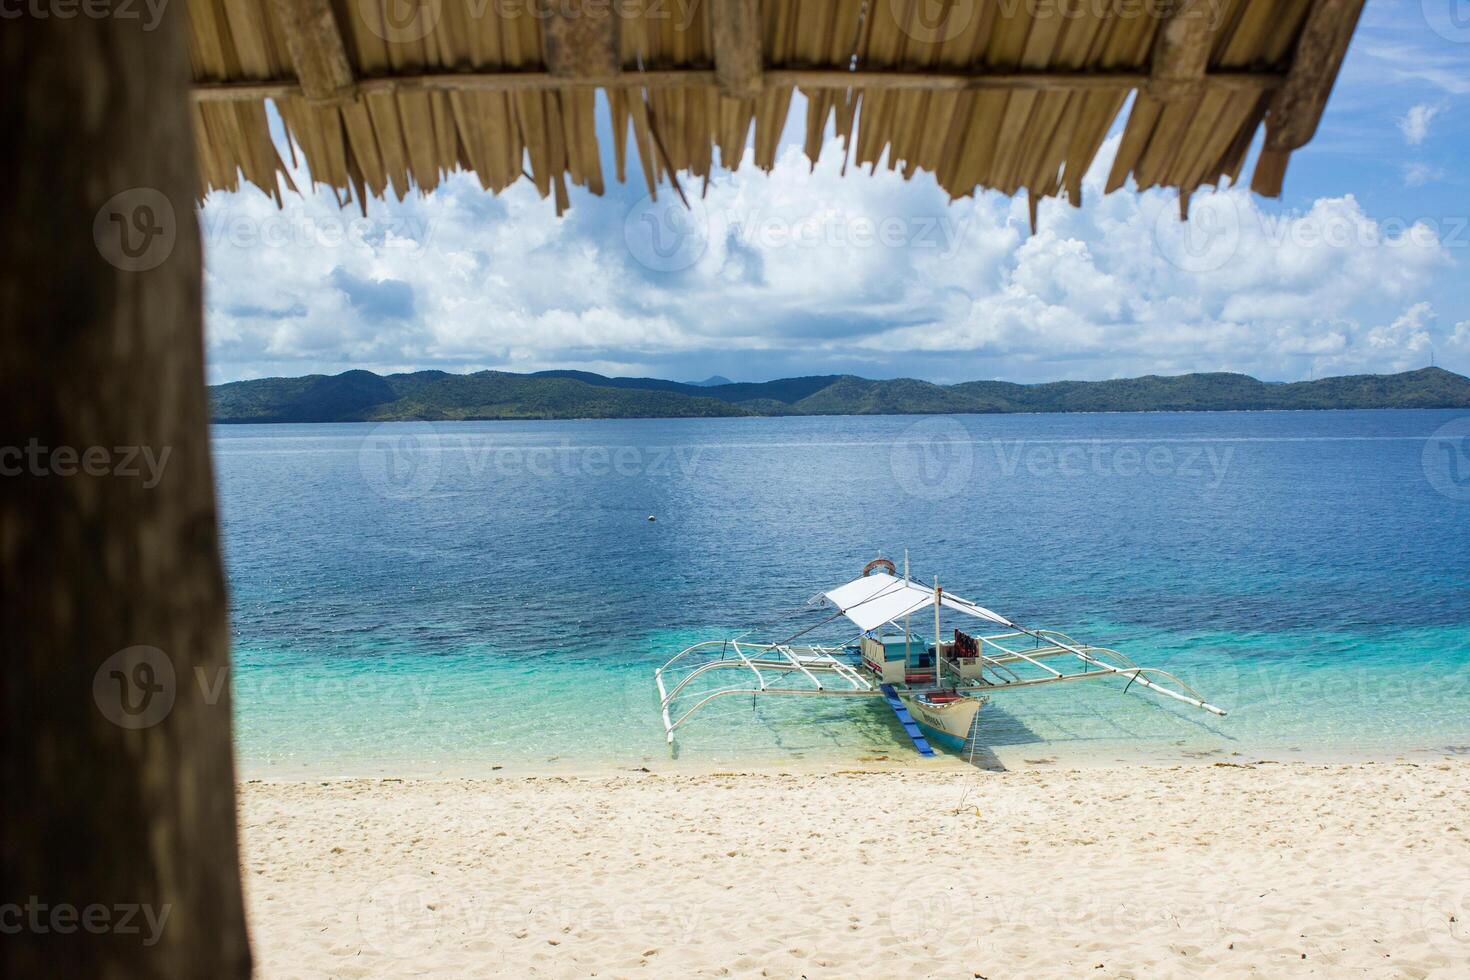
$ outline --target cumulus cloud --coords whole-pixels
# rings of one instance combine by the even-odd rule
[[[1445,331],[1443,336],[1435,338],[1433,348],[1438,354],[1447,355],[1452,361],[1462,361],[1470,358],[1470,320],[1463,320],[1455,323],[1452,327]]]
[[[1406,114],[1398,119],[1398,126],[1406,142],[1413,147],[1424,142],[1429,134],[1430,126],[1433,120],[1444,107],[1427,103],[1420,103],[1411,107]]]
[[[397,279],[371,280],[354,275],[341,265],[332,270],[328,277],[330,284],[341,291],[347,298],[350,305],[367,323],[379,323],[386,320],[402,320],[411,318],[415,311],[413,288],[410,283]]]
[[[1196,370],[1243,370],[1274,378],[1323,365],[1383,369],[1416,357],[1433,316],[1416,310],[1424,288],[1450,261],[1437,228],[1375,219],[1351,196],[1319,199],[1303,210],[1269,210],[1241,188],[1197,195],[1189,224],[1180,224],[1172,192],[1101,194],[1117,141],[1111,139],[1085,181],[1085,207],[1045,202],[1039,234],[1029,234],[1025,202],[984,194],[952,202],[924,175],[908,182],[885,170],[843,175],[843,148],[832,140],[815,168],[795,146],[785,148],[769,176],[746,165],[714,179],[688,212],[666,188],[653,202],[637,187],[610,187],[606,200],[579,194],[563,220],[524,182],[492,199],[467,175],[452,176],[434,194],[372,204],[369,217],[340,209],[327,191],[289,199],[283,212],[257,190],[212,195],[201,212],[207,258],[206,303],[212,380],[364,367],[375,370],[579,367],[606,372],[700,378],[714,372],[741,378],[842,371],[881,376],[911,374],[944,381],[996,376],[1022,380]]]
[[[1422,302],[1412,305],[1390,324],[1372,328],[1366,334],[1366,342],[1369,347],[1392,352],[1410,354],[1427,350],[1431,342],[1428,325],[1435,315],[1430,304]]]

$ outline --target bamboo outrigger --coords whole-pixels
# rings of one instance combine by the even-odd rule
[[[697,643],[685,649],[654,672],[667,742],[673,746],[676,731],[709,703],[730,696],[886,698],[921,754],[932,754],[929,739],[955,750],[976,739],[981,706],[995,693],[1050,684],[1113,678],[1126,681],[1125,691],[1133,687],[1222,716],[1226,714],[1177,677],[1162,669],[1140,666],[1117,650],[1081,643],[1055,630],[1026,628],[989,609],[944,591],[936,579],[931,588],[912,581],[906,563],[902,578],[891,561],[881,558],[869,563],[861,577],[813,597],[807,605],[836,611],[779,642],[753,642],[742,637]],[[934,638],[941,637],[940,616],[942,609],[988,625],[994,632],[973,635],[956,628],[951,640],[932,643],[912,630],[912,616],[933,609]],[[796,640],[843,617],[861,631],[847,643],[794,645]],[[733,684],[709,686],[695,681],[732,671],[739,677]]]

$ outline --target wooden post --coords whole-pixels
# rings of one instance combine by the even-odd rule
[[[754,98],[761,94],[763,87],[763,60],[758,0],[722,0],[710,6],[716,73],[724,95],[738,98]]]
[[[1316,0],[1304,24],[1286,80],[1272,97],[1267,117],[1266,148],[1274,150],[1294,150],[1307,144],[1315,134],[1364,5],[1365,0]]]
[[[543,0],[545,61],[550,75],[572,78],[617,76],[621,68],[619,20],[621,5],[591,0]]]
[[[1265,196],[1280,196],[1291,152],[1307,144],[1316,132],[1366,0],[1315,0],[1303,26],[1286,80],[1272,95],[1266,118],[1266,138],[1252,179],[1252,189]]]
[[[272,7],[284,36],[301,90],[307,99],[320,104],[330,104],[352,101],[356,93],[353,73],[337,23],[329,0],[272,0]]]
[[[1209,0],[1179,0],[1171,14],[1159,27],[1152,55],[1151,72],[1146,91],[1153,98],[1166,101],[1188,98],[1202,93],[1211,49],[1214,38],[1210,19],[1215,7]]]
[[[203,365],[200,244],[193,207],[197,185],[184,5],[110,14],[40,17],[27,5],[0,32],[0,141],[11,149],[0,156],[0,516],[0,734],[0,780],[7,804],[0,844],[0,902],[22,904],[21,931],[0,936],[0,976],[246,978],[250,970],[237,850],[226,599],[218,547]]]

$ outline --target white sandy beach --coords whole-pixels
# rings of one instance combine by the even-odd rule
[[[992,772],[953,767],[865,772],[711,774],[651,773],[410,781],[249,782],[242,785],[243,843],[252,937],[261,976],[684,976],[688,975],[1053,977],[1264,976],[1470,976],[1470,762],[1350,765],[1278,764]]]

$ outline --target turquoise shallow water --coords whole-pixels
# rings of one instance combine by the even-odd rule
[[[1232,713],[1225,720],[1097,682],[998,695],[985,709],[980,754],[1011,764],[1248,756],[1362,758],[1470,752],[1470,451],[1457,440],[1462,412],[1383,412],[752,419],[217,427],[215,437],[235,640],[234,681],[239,752],[245,772],[266,775],[466,772],[667,762],[651,669],[688,643],[744,631],[851,577],[878,551],[912,554],[916,573],[1032,626],[1051,626],[1178,673]],[[879,702],[727,699],[680,732],[680,764],[828,762],[905,756],[900,730]]]

